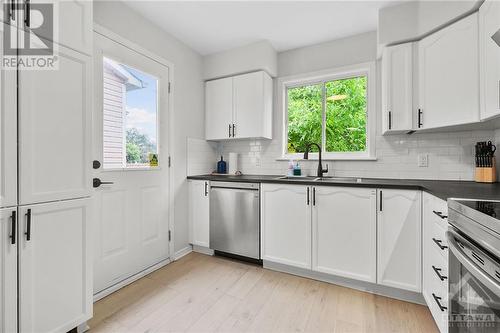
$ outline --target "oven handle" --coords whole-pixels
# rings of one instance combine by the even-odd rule
[[[487,274],[477,265],[466,256],[455,241],[455,237],[459,238],[462,243],[466,246],[470,246],[469,242],[452,230],[447,230],[446,235],[448,242],[449,248],[459,261],[463,265],[482,283],[497,295],[500,294],[500,285],[495,281]]]

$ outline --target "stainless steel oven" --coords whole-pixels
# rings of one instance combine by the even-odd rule
[[[497,211],[500,217],[500,202],[492,201],[458,200],[449,200],[449,227],[447,233],[449,252],[449,293],[448,297],[449,321],[449,332],[500,332],[500,221],[496,217]]]

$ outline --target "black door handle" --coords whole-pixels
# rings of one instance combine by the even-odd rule
[[[14,245],[16,242],[16,226],[17,222],[16,219],[16,211],[12,211],[11,220],[11,237],[10,235],[11,240],[11,244]]]
[[[448,307],[442,306],[444,305],[441,305],[440,301],[442,298],[438,296],[436,296],[433,292],[432,295],[435,301],[442,312],[443,312],[448,309],[446,308]]]
[[[27,223],[25,235],[26,235],[26,240],[29,241],[31,240],[31,218],[32,214],[31,209],[28,209],[26,214],[25,214],[27,219]]]
[[[436,274],[442,282],[443,281],[448,278],[447,277],[442,275],[441,274],[442,269],[440,268],[438,268],[433,265],[432,266],[432,267]]]
[[[107,184],[114,184],[114,182],[106,182],[102,181],[98,178],[93,178],[93,187],[96,188],[97,188],[104,184],[104,185]]]
[[[442,240],[439,240],[435,238],[432,238],[432,239],[438,246],[441,250],[443,250],[447,248],[449,247],[441,244],[442,242]]]
[[[16,20],[15,15],[15,0],[10,0],[10,6],[7,6],[8,10],[9,10],[8,17],[13,21],[15,21]]]
[[[208,196],[208,182],[205,182],[205,196]]]
[[[25,0],[24,17],[25,26],[30,27],[30,0]]]
[[[232,136],[234,139],[235,135],[235,124],[232,124]]]
[[[442,219],[446,219],[448,216],[442,214],[442,212],[436,211],[433,210],[433,213],[438,216]]]

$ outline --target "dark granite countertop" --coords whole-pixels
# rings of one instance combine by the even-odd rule
[[[492,200],[500,200],[500,183],[488,184],[477,183],[472,181],[453,181],[431,180],[419,180],[371,178],[361,178],[361,182],[357,182],[356,178],[351,179],[343,179],[314,181],[315,177],[311,177],[306,179],[278,179],[279,175],[252,175],[230,176],[206,175],[188,176],[187,179],[200,180],[217,181],[240,182],[267,183],[271,183],[324,186],[368,187],[375,188],[388,188],[411,189],[416,189],[425,191],[444,200],[451,198],[462,198]]]

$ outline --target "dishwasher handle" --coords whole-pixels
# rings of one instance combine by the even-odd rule
[[[261,188],[259,183],[250,183],[230,182],[211,182],[210,187],[211,191],[218,188],[231,189],[248,190],[252,190],[257,191]]]

